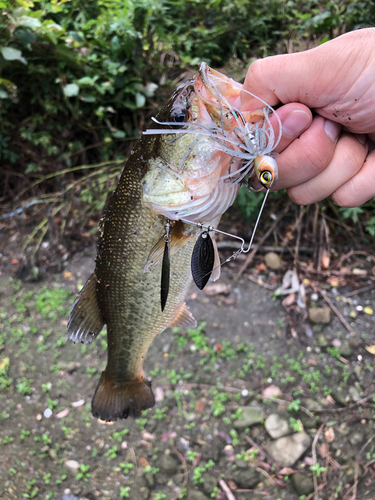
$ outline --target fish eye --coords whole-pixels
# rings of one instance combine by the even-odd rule
[[[268,185],[271,181],[272,183],[272,177],[273,179],[271,172],[270,172],[266,170],[261,174],[260,179],[260,181],[264,184]]]
[[[187,110],[185,108],[184,110],[180,110],[175,113],[173,117],[173,120],[178,123],[186,122],[188,118],[189,115]]]

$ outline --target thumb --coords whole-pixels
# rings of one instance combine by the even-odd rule
[[[364,66],[373,50],[372,44],[375,40],[375,29],[371,28],[348,33],[305,52],[275,56],[257,60],[251,64],[247,73],[241,94],[241,109],[245,111],[260,107],[260,101],[253,96],[261,98],[272,106],[280,103],[300,102],[311,108],[321,108],[329,105],[339,100],[355,83],[358,76],[363,72]],[[248,92],[253,93],[252,97]]]

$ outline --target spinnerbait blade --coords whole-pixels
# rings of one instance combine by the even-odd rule
[[[196,285],[201,290],[205,287],[211,275],[213,269],[215,258],[214,246],[208,231],[203,231],[198,238],[193,250],[191,262],[191,269],[193,278]]]
[[[165,245],[164,249],[162,265],[161,282],[161,310],[163,313],[167,300],[169,291],[170,281],[170,244],[171,240],[170,231],[171,225],[169,219],[166,219],[165,230],[166,228],[166,233],[164,237]]]

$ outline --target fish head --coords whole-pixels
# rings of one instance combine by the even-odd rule
[[[157,116],[155,129],[146,133],[155,133],[152,153],[148,160],[147,171],[142,181],[143,203],[156,213],[163,215],[172,220],[187,219],[193,222],[209,221],[223,214],[233,202],[238,192],[240,183],[235,181],[237,172],[245,167],[241,149],[245,134],[265,118],[263,109],[241,114],[238,110],[242,85],[210,68],[206,63],[202,63],[197,75],[176,89],[166,106]]]

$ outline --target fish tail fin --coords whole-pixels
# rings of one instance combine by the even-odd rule
[[[112,379],[106,371],[103,371],[100,380],[92,400],[92,413],[94,417],[99,418],[104,421],[115,421],[119,419],[127,418],[129,415],[136,416],[142,411],[151,408],[155,405],[155,399],[151,387],[151,382],[145,379],[118,382]]]

